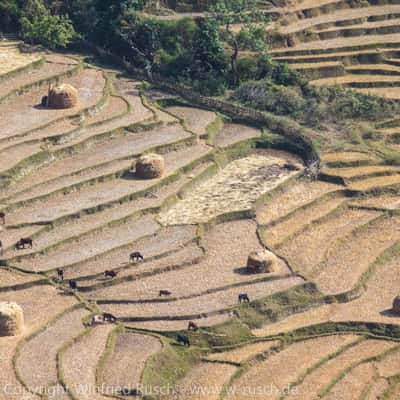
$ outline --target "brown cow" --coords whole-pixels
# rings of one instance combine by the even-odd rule
[[[189,321],[188,324],[188,330],[192,330],[195,331],[199,330],[199,326],[194,322],[193,321]]]

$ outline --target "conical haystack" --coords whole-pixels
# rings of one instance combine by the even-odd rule
[[[136,175],[140,178],[147,179],[151,179],[159,177],[164,173],[164,158],[160,155],[152,153],[141,156],[137,161],[136,166]]]
[[[267,250],[262,251],[252,252],[248,257],[247,264],[247,268],[248,272],[253,273],[269,273],[275,271],[277,264],[278,260],[276,256],[271,252]]]
[[[61,84],[61,85],[54,87],[49,90],[48,97],[48,106],[51,108],[57,108],[62,109],[75,107],[78,103],[78,90],[72,86],[68,84]]]
[[[13,302],[2,302],[0,305],[0,336],[14,336],[19,334],[23,331],[24,323],[23,310],[19,305]]]
[[[396,296],[393,301],[392,309],[393,313],[394,311],[395,313],[400,315],[400,296]]]

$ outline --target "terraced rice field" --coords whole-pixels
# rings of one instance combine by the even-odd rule
[[[0,211],[5,212],[6,222],[0,226],[0,302],[15,301],[22,307],[26,323],[21,335],[0,338],[0,400],[86,400],[117,398],[160,400],[213,399],[375,399],[398,391],[394,377],[399,375],[398,316],[391,310],[393,298],[399,294],[399,172],[397,166],[384,164],[379,152],[365,152],[356,148],[336,149],[321,153],[323,175],[314,180],[305,175],[302,157],[277,149],[266,149],[270,144],[261,129],[187,103],[162,103],[171,96],[157,88],[145,89],[138,80],[83,62],[81,57],[58,53],[23,54],[11,43],[0,41],[0,56],[13,53],[14,64],[0,67]],[[274,14],[286,14],[286,23],[274,22],[281,36],[293,35],[293,46],[274,49],[274,56],[284,57],[299,69],[335,68],[345,74],[318,78],[345,82],[359,90],[377,89],[356,84],[374,79],[376,84],[397,84],[398,67],[386,58],[361,65],[356,61],[375,53],[395,59],[397,34],[384,34],[385,29],[396,29],[398,5],[375,6],[331,12],[332,8],[349,6],[345,1],[297,1],[270,11]],[[79,90],[79,104],[72,109],[54,110],[38,106],[50,80],[72,83]],[[135,173],[137,158],[151,151],[162,155],[166,166],[160,178],[140,179]],[[246,268],[249,253],[267,248],[277,256],[273,272],[252,273]],[[117,320],[92,325],[92,316],[110,312]],[[396,132],[400,123],[394,119],[376,128]],[[19,249],[16,245],[21,238],[32,238],[33,247]],[[177,342],[178,333],[190,339],[190,347]],[[387,132],[385,138],[393,149],[397,149],[393,136]],[[250,303],[238,304],[239,294],[248,294]],[[2,388],[11,383],[17,392],[4,394]],[[140,252],[144,260],[130,260],[131,252]],[[165,396],[155,392],[156,387],[169,388]],[[76,280],[77,290],[70,289],[68,280]],[[380,43],[386,47],[378,51],[369,47]],[[380,338],[366,337],[364,333],[375,333]],[[56,269],[63,269],[64,281],[58,275]],[[188,330],[190,321],[200,329]],[[8,76],[3,73],[21,68]],[[368,33],[356,36],[358,29]]]

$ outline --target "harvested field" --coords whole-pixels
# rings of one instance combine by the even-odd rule
[[[353,152],[336,152],[334,153],[326,153],[322,155],[322,161],[327,164],[342,163],[349,163],[363,161],[369,161],[375,159],[370,155],[365,153]]]
[[[99,393],[96,380],[96,375],[97,365],[105,349],[108,336],[115,327],[110,325],[97,326],[75,340],[63,353],[60,358],[60,362],[64,377],[65,383],[68,387],[71,393],[79,396],[79,399],[86,400],[108,399]]]
[[[295,270],[299,271],[303,274],[309,275],[325,258],[333,243],[350,232],[358,226],[362,225],[375,218],[379,215],[377,212],[365,210],[344,210],[343,212],[330,216],[326,219],[312,224],[299,234],[286,243],[283,243],[277,250],[278,254],[285,257]]]
[[[172,151],[165,155],[165,161],[167,166],[165,175],[160,178],[149,180],[141,180],[132,175],[98,183],[85,187],[78,191],[74,191],[66,194],[60,193],[56,193],[47,200],[38,202],[33,202],[19,208],[10,214],[9,219],[13,224],[30,223],[36,223],[46,221],[52,221],[67,215],[79,212],[83,210],[114,202],[118,202],[122,198],[127,197],[139,191],[144,191],[161,182],[163,178],[174,173],[178,169],[193,161],[199,156],[207,154],[210,150],[207,146],[199,145],[189,148],[185,148],[176,151]]]
[[[0,53],[0,76],[15,70],[26,66],[40,59],[40,53],[27,54],[20,51],[18,47],[11,44],[10,46],[2,46]]]
[[[156,299],[160,290],[167,289],[171,291],[174,298],[184,297],[215,290],[216,288],[248,282],[261,277],[282,277],[290,275],[290,271],[281,260],[273,273],[255,275],[246,273],[246,261],[250,252],[262,249],[256,235],[256,225],[248,221],[236,221],[228,223],[221,224],[212,229],[205,237],[202,245],[205,250],[205,257],[200,262],[185,269],[172,271],[142,279],[137,281],[125,283],[93,292],[89,296],[95,299],[109,299],[127,300],[131,299],[134,292],[134,300]]]
[[[263,205],[259,206],[257,209],[257,222],[261,225],[265,225],[281,218],[300,207],[312,202],[325,194],[336,190],[340,190],[341,186],[319,181],[313,181],[299,180],[271,198],[266,200]]]
[[[213,112],[197,108],[178,106],[168,107],[166,110],[180,119],[184,121],[185,126],[191,131],[200,136],[207,133],[207,128],[210,124],[214,122],[217,117],[217,115]]]
[[[219,353],[214,353],[207,356],[208,360],[225,362],[240,363],[244,362],[254,357],[259,354],[267,352],[276,347],[280,345],[280,341],[262,341],[257,343],[249,344],[244,346],[230,351]]]
[[[25,274],[20,272],[9,270],[4,269],[0,269],[0,288],[5,287],[24,284],[28,282],[33,282],[41,279],[40,277],[36,277],[31,275],[32,274]]]
[[[365,363],[367,364],[362,364],[356,367],[346,374],[344,378],[337,383],[329,392],[325,397],[328,400],[337,400],[335,399],[351,400],[355,398],[359,398],[368,387],[368,386],[375,376],[373,365],[370,363]]]
[[[79,90],[79,103],[76,107],[64,110],[46,109],[40,108],[39,104],[45,90],[41,89],[34,90],[8,102],[0,105],[0,113],[5,117],[0,120],[0,138],[9,138],[51,122],[56,119],[76,114],[80,110],[93,106],[99,101],[103,95],[103,90],[105,83],[102,72],[94,69],[85,69],[76,76],[63,80],[63,83],[68,83],[75,87]],[[19,117],[24,114],[24,118]]]
[[[261,234],[263,242],[274,248],[290,236],[299,232],[313,222],[325,216],[345,203],[346,198],[339,195],[314,204],[306,208],[300,209],[286,218],[281,222],[275,225],[269,226],[262,229]]]
[[[272,335],[297,329],[302,327],[321,323],[329,321],[368,321],[380,323],[391,323],[395,322],[393,316],[390,312],[393,298],[397,295],[400,282],[399,273],[399,257],[395,257],[394,259],[379,267],[375,273],[366,284],[366,289],[362,296],[349,303],[341,304],[329,304],[320,306],[304,312],[292,315],[275,323],[266,325],[262,328],[253,330],[253,333],[257,336],[263,336]]]
[[[359,207],[379,208],[391,210],[398,209],[400,206],[400,200],[397,195],[384,194],[380,196],[367,197],[353,200],[349,204]]]
[[[117,388],[135,388],[140,386],[142,372],[148,358],[152,355],[161,350],[162,346],[161,342],[156,338],[151,336],[132,333],[122,333],[117,336],[114,349],[110,358],[107,362],[105,370],[103,372],[102,381],[105,386],[104,393],[117,393]]]
[[[360,229],[331,247],[326,260],[320,268],[320,272],[316,274],[314,279],[322,291],[327,294],[335,294],[347,291],[354,287],[361,276],[382,252],[400,240],[400,217],[393,216],[388,218],[380,218],[366,225],[364,229]],[[338,282],[337,276],[346,276],[346,279]]]
[[[379,340],[368,340],[352,346],[335,357],[324,363],[306,376],[304,380],[297,388],[296,394],[289,395],[288,398],[293,399],[302,399],[307,400],[311,398],[318,398],[318,395],[323,392],[324,388],[328,386],[334,378],[344,372],[345,370],[358,362],[380,354],[396,345],[394,342],[383,341]],[[342,398],[341,396],[335,397],[331,397],[336,390],[335,386],[327,398],[334,399]],[[362,379],[364,385],[370,381]],[[342,383],[346,380],[347,374]],[[338,385],[342,385],[339,381]]]
[[[214,313],[231,307],[237,304],[237,298],[238,294],[243,292],[247,293],[251,299],[257,299],[269,296],[277,292],[283,291],[300,284],[304,282],[301,278],[295,277],[291,277],[274,281],[261,282],[252,284],[245,284],[239,288],[226,289],[209,294],[206,294],[185,300],[167,301],[151,303],[127,304],[102,304],[101,307],[105,312],[109,312],[119,317],[125,318],[130,317],[136,318],[139,317],[151,320],[155,317],[164,319],[168,316],[179,319],[183,315],[187,315],[195,317],[200,314],[207,316],[210,313]],[[200,292],[202,288],[197,288]]]
[[[157,331],[161,332],[166,331],[174,331],[187,329],[188,325],[189,319],[185,320],[161,320],[137,322],[128,322],[123,324],[133,328],[143,329],[147,329],[153,331]],[[227,322],[230,318],[228,314],[218,314],[209,317],[199,318],[191,318],[190,321],[194,321],[199,327],[209,327],[213,326]]]
[[[235,373],[237,368],[234,365],[210,363],[204,362],[191,369],[185,378],[179,382],[178,391],[167,398],[171,400],[185,400],[189,398],[195,400],[219,400],[223,387]]]
[[[268,357],[265,361],[260,361],[253,364],[251,368],[237,379],[233,384],[236,389],[236,393],[228,394],[227,399],[232,399],[239,400],[248,398],[251,390],[256,390],[253,388],[260,388],[265,399],[279,399],[284,393],[285,387],[295,381],[303,373],[317,362],[335,351],[344,345],[354,340],[354,336],[343,336],[339,335],[318,338],[295,343],[281,351]],[[291,389],[297,392],[296,388]]]
[[[237,211],[249,210],[257,199],[262,195],[278,186],[296,173],[283,169],[281,165],[282,160],[261,152],[232,162],[214,177],[201,184],[169,210],[160,214],[159,221],[164,225],[206,222],[215,217],[222,214]]]
[[[360,166],[362,167],[338,168],[329,168],[323,169],[323,173],[330,175],[339,176],[344,178],[349,179],[359,178],[365,176],[379,174],[385,175],[385,174],[389,175],[391,173],[400,173],[400,167],[392,166]]]
[[[387,186],[397,185],[400,184],[400,175],[395,175],[391,176],[387,176],[377,177],[366,179],[361,180],[353,183],[350,186],[351,189],[361,191],[366,191]]]
[[[177,249],[195,237],[195,229],[191,226],[185,227],[173,227],[155,232],[149,236],[140,235],[137,240],[126,244],[125,246],[116,248],[95,258],[91,258],[78,264],[73,266],[69,272],[67,269],[66,276],[78,277],[82,275],[102,274],[105,270],[132,266],[134,270],[141,268],[135,263],[129,263],[129,254],[134,251],[142,251],[145,258],[161,254],[172,249]]]
[[[40,393],[53,385],[58,379],[56,361],[57,353],[65,343],[71,340],[84,330],[82,319],[88,315],[88,311],[84,309],[79,309],[74,311],[68,312],[56,321],[46,327],[46,329],[27,341],[21,348],[16,363],[17,370],[22,379],[29,389]],[[35,374],[32,376],[32,366],[35,366]]]
[[[64,266],[82,262],[87,259],[101,255],[121,246],[125,246],[143,236],[154,234],[159,229],[159,225],[155,222],[153,216],[144,216],[146,217],[132,219],[113,227],[106,228],[86,236],[82,236],[74,243],[67,243],[58,247],[53,251],[49,251],[43,255],[39,255],[33,258],[23,259],[17,263],[18,267],[25,269],[33,268],[34,271],[44,271],[56,268],[63,268]]]
[[[256,138],[261,136],[261,131],[255,128],[239,124],[225,123],[221,131],[216,134],[214,142],[214,145],[220,147],[226,147],[238,142],[252,138]]]
[[[368,95],[382,97],[390,99],[400,99],[400,88],[396,87],[387,87],[383,88],[358,88],[353,90],[355,90]]]
[[[0,301],[14,301],[24,309],[25,329],[20,336],[0,338],[0,387],[11,383],[22,395],[10,394],[3,400],[40,400],[39,396],[25,391],[23,385],[32,391],[51,390],[47,400],[107,400],[110,394],[122,398],[121,386],[134,389],[142,383],[178,389],[166,396],[155,396],[153,400],[170,399],[306,399],[376,400],[397,383],[389,377],[399,373],[399,349],[374,360],[367,360],[399,345],[388,340],[396,331],[398,320],[392,310],[393,299],[400,294],[399,254],[398,173],[395,137],[399,124],[395,116],[372,122],[382,136],[364,134],[364,120],[360,122],[360,142],[350,141],[347,120],[341,133],[327,121],[300,133],[315,140],[315,148],[322,153],[322,174],[313,180],[305,166],[310,159],[286,118],[266,114],[265,124],[260,121],[218,106],[218,111],[201,109],[179,96],[129,78],[127,72],[102,68],[81,55],[47,53],[42,62],[0,78],[0,187],[1,212],[5,212],[6,222],[0,231],[2,246],[0,274]],[[263,10],[275,20],[268,28],[276,59],[287,61],[306,78],[326,83],[340,82],[361,91],[371,90],[395,97],[400,85],[400,37],[396,24],[400,18],[400,5],[361,6],[341,0],[297,0],[277,6],[262,4]],[[79,89],[80,104],[69,110],[51,110],[38,105],[54,77]],[[163,155],[166,169],[162,177],[144,181],[135,174],[136,159],[149,151]],[[249,273],[246,266],[249,254],[267,248],[278,257],[272,273]],[[368,333],[372,323],[381,323],[382,341],[353,335],[349,321],[361,322]],[[103,312],[114,314],[117,324],[87,324],[91,315],[101,320]],[[0,41],[0,53],[27,57],[16,50],[18,43]],[[294,329],[307,327],[313,338],[298,337]],[[192,346],[177,345],[178,334],[188,336]],[[356,297],[344,299],[344,291],[357,288]],[[23,238],[28,248],[18,250],[15,244]],[[302,157],[277,149],[296,149]],[[263,337],[284,333],[283,340]],[[139,252],[137,261],[130,261],[131,252]],[[332,329],[344,331],[343,335],[331,335]],[[244,51],[244,57],[253,57],[256,52]],[[199,98],[199,104],[208,104],[207,98]],[[277,139],[277,131],[289,137]],[[190,320],[201,328],[192,330]],[[282,397],[286,387],[294,390]]]

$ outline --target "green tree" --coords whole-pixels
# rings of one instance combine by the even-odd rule
[[[214,6],[210,9],[209,17],[224,27],[226,41],[232,48],[230,59],[232,77],[231,81],[232,87],[237,87],[240,82],[240,77],[238,65],[238,60],[240,51],[245,49],[267,54],[267,49],[265,29],[265,23],[267,20],[259,10],[257,6],[257,0],[218,0]],[[232,24],[236,22],[241,24],[239,30],[232,30]]]
[[[51,15],[48,9],[41,0],[29,0],[23,3],[22,15],[20,19],[21,31],[23,38],[33,43],[40,43],[51,48],[62,47],[66,47],[74,37],[76,35],[71,21],[67,16],[59,15]]]

